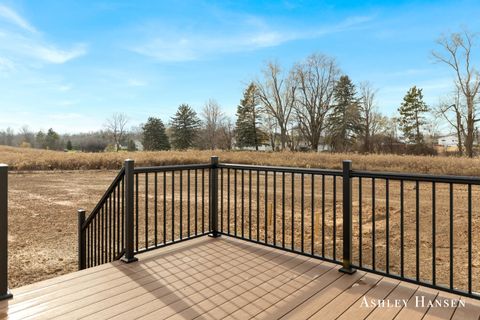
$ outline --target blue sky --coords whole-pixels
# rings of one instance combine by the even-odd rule
[[[400,103],[405,93],[413,84],[423,88],[425,100],[433,106],[443,97],[449,94],[452,86],[452,73],[446,66],[434,62],[429,52],[436,47],[435,40],[443,33],[458,31],[463,27],[480,32],[480,2],[476,1],[211,1],[75,1],[68,0],[0,1],[0,129],[10,127],[17,129],[24,124],[35,130],[53,128],[62,133],[95,130],[102,128],[106,118],[114,112],[127,113],[132,126],[144,122],[148,116],[158,116],[167,122],[180,103],[188,103],[198,111],[209,98],[217,99],[228,115],[233,116],[246,84],[260,75],[261,67],[269,60],[276,60],[286,68],[312,53],[317,52],[335,57],[343,71],[357,83],[368,79],[378,90],[378,104],[383,114],[392,115]],[[474,58],[477,66],[480,62],[478,54]]]

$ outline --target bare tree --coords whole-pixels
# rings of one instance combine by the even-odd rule
[[[126,115],[122,113],[114,113],[110,118],[106,120],[105,127],[115,146],[115,150],[118,152],[120,148],[121,143],[125,137],[126,133],[126,128],[128,121],[128,119]]]
[[[261,124],[262,125],[261,130],[265,132],[272,151],[276,151],[277,149],[277,143],[278,127],[276,119],[272,116],[270,114],[266,113],[263,117]]]
[[[461,100],[461,94],[457,86],[453,99],[453,104],[452,101],[445,101],[441,102],[437,109],[436,109],[434,113],[444,118],[450,126],[454,128],[456,132],[458,142],[457,144],[459,155],[463,155],[464,151],[463,149],[464,139],[466,135],[465,126],[466,120],[465,115],[467,114],[465,106]]]
[[[280,66],[275,62],[269,62],[263,72],[264,77],[263,82],[258,81],[254,82],[258,90],[258,96],[263,106],[264,111],[277,121],[276,122],[280,131],[280,139],[281,149],[285,151],[288,138],[288,128],[295,100],[296,85],[292,73],[286,76],[282,74]]]
[[[204,135],[205,142],[209,148],[213,150],[219,147],[219,131],[222,126],[225,119],[224,113],[222,112],[219,104],[215,100],[211,99],[204,105],[201,115],[202,119],[204,123]]]
[[[30,129],[28,125],[25,125],[21,127],[20,130],[21,143],[26,143],[33,147],[34,144],[35,136],[33,132]]]
[[[446,64],[454,70],[456,86],[462,94],[466,102],[466,114],[464,115],[466,119],[466,133],[464,141],[465,150],[468,157],[473,157],[473,146],[475,130],[475,123],[480,120],[477,115],[476,100],[480,85],[480,75],[478,71],[472,64],[472,50],[477,35],[464,30],[460,33],[453,33],[448,36],[443,36],[436,42],[440,46],[443,52],[433,51],[432,54],[438,61]]]
[[[231,118],[229,117],[224,117],[224,118],[218,129],[218,143],[217,147],[224,150],[231,150],[233,146],[233,142],[235,134],[234,130],[235,126]]]
[[[372,147],[371,138],[378,132],[380,119],[381,116],[378,111],[378,108],[375,101],[377,90],[373,88],[372,84],[368,82],[363,82],[359,84],[360,92],[360,103],[361,121],[363,137],[363,148],[362,146],[364,152],[372,152]]]
[[[297,64],[294,68],[294,74],[297,87],[297,93],[294,106],[299,128],[302,134],[308,141],[312,150],[317,150],[323,130],[324,130],[326,117],[332,108],[332,103],[334,88],[340,72],[334,59],[321,54],[313,54],[301,63]]]

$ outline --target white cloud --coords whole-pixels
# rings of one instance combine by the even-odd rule
[[[31,24],[14,11],[11,9],[3,5],[0,5],[0,16],[11,23],[12,23],[23,29],[32,33],[36,33],[37,31]]]
[[[232,32],[224,31],[224,33],[210,32],[211,33],[203,32],[191,33],[172,31],[171,29],[159,27],[157,29],[163,31],[147,40],[142,44],[136,45],[129,48],[134,52],[151,57],[157,60],[170,62],[177,61],[186,61],[195,60],[212,55],[226,53],[250,51],[270,47],[274,47],[290,41],[315,38],[329,34],[344,31],[364,24],[373,18],[369,16],[361,16],[351,17],[344,20],[337,24],[304,30],[275,30],[267,25],[263,20],[257,17],[248,16],[243,21],[239,21],[239,24],[249,27],[249,30],[240,32]]]
[[[0,30],[0,67],[5,64],[1,61],[10,61],[10,65],[17,64],[24,66],[27,65],[42,63],[61,64],[87,54],[87,46],[81,43],[75,44],[70,49],[60,48],[45,39],[43,35],[39,32],[25,19],[11,9],[3,5],[0,5],[0,21],[6,22],[10,26],[14,28]]]
[[[67,50],[59,49],[53,46],[42,45],[37,43],[29,46],[31,50],[29,53],[32,57],[35,57],[43,61],[55,64],[62,64],[68,61],[84,55],[85,55],[87,51],[85,44],[78,44],[74,45],[71,49]]]

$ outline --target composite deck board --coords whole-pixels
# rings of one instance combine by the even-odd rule
[[[187,320],[198,319],[381,319],[480,319],[480,301],[361,271],[351,275],[340,273],[338,265],[312,258],[223,236],[214,240],[206,236],[136,255],[140,261],[129,264],[116,261],[12,290],[14,299],[0,302],[0,318],[23,319],[153,319]],[[403,299],[408,304],[395,307],[365,306],[365,300],[393,300]],[[467,306],[431,307],[427,303],[438,299],[462,299]],[[425,305],[415,306],[418,299],[424,299]]]

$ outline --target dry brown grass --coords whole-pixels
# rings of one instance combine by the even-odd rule
[[[196,150],[186,151],[148,152],[128,152],[86,153],[64,152],[19,148],[0,146],[0,163],[8,163],[13,170],[67,170],[118,169],[122,166],[123,160],[130,158],[135,160],[137,166],[176,164],[207,163],[212,155],[220,156],[220,162],[248,164],[290,166],[320,168],[341,169],[341,160],[348,159],[353,160],[353,168],[359,170],[407,172],[480,176],[480,158],[469,159],[465,158],[418,156],[380,155],[315,153],[284,152],[277,153],[234,151],[200,151]]]

